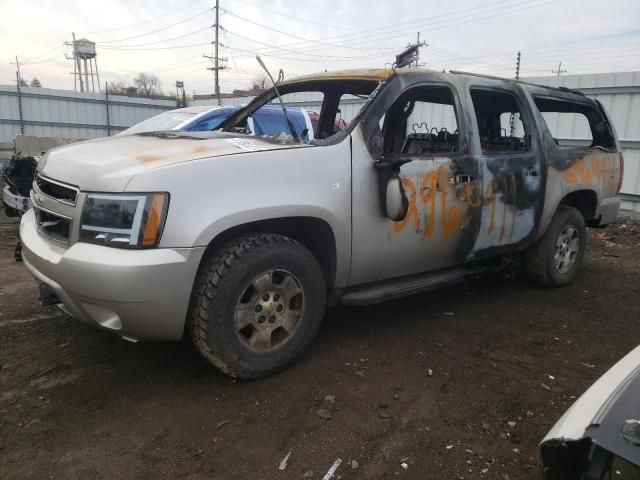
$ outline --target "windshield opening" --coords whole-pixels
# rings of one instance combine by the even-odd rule
[[[119,135],[127,135],[147,132],[172,130],[186,121],[193,117],[196,113],[170,111],[154,116],[131,127],[119,133]]]
[[[380,82],[371,80],[314,80],[302,82],[279,85],[278,89],[299,142],[320,144],[328,141],[349,128],[351,122],[367,103],[370,96],[376,89]],[[271,89],[258,97],[219,126],[223,131],[245,134],[261,135],[285,143],[294,142],[294,137],[291,132],[274,89]],[[278,128],[271,128],[267,134],[262,134],[255,121],[256,114],[264,105],[273,112],[272,122],[277,123]]]

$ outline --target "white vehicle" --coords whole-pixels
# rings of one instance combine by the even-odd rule
[[[540,445],[540,463],[544,480],[601,480],[613,478],[612,471],[621,459],[640,468],[640,345],[627,355],[609,370],[576,401],[548,433]],[[640,469],[637,472],[633,478],[640,478]],[[628,479],[632,477],[623,476],[615,478]]]

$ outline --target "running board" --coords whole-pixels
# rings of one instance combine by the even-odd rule
[[[369,305],[433,290],[445,286],[461,282],[469,275],[478,274],[485,270],[481,268],[461,268],[456,268],[403,277],[362,285],[349,290],[339,299],[340,303],[347,305]]]

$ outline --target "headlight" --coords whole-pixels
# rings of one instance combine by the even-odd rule
[[[85,200],[81,220],[80,241],[90,243],[114,247],[135,249],[156,247],[160,239],[167,211],[169,197],[168,193],[151,193],[149,194],[88,194]]]

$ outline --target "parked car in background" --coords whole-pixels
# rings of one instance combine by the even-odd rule
[[[241,104],[233,106],[194,106],[168,111],[147,119],[119,133],[118,135],[127,135],[146,132],[156,131],[177,130],[193,132],[200,131],[211,131],[215,129],[225,120],[242,108]],[[283,133],[289,136],[290,132],[281,106],[276,104],[264,106],[253,114],[247,121],[247,128],[251,134],[260,136],[264,135],[275,136]],[[298,136],[308,135],[310,141],[314,139],[314,128],[309,115],[304,108],[290,106],[286,110]]]
[[[325,73],[284,81],[235,111],[212,131],[145,132],[93,140],[51,150],[40,162],[32,197],[34,208],[21,218],[24,264],[74,317],[132,340],[180,340],[186,333],[209,363],[236,377],[255,378],[277,372],[301,356],[318,332],[327,304],[368,305],[422,292],[501,268],[517,259],[535,282],[548,288],[570,284],[580,270],[587,244],[587,226],[602,227],[614,220],[619,210],[623,160],[618,140],[601,103],[575,91],[468,73],[396,68]],[[281,101],[292,106],[311,96],[323,98],[314,135],[302,135],[302,121],[293,136],[280,127],[270,131],[260,119],[261,112],[272,114],[281,127],[285,121],[270,103]],[[550,120],[561,115],[583,122],[592,138],[588,144],[565,144]],[[345,129],[335,122],[354,96],[364,100]]]
[[[540,445],[540,463],[544,480],[600,480],[618,478],[628,480],[640,478],[640,346],[632,351],[610,369],[597,381],[573,404],[549,432]]]

